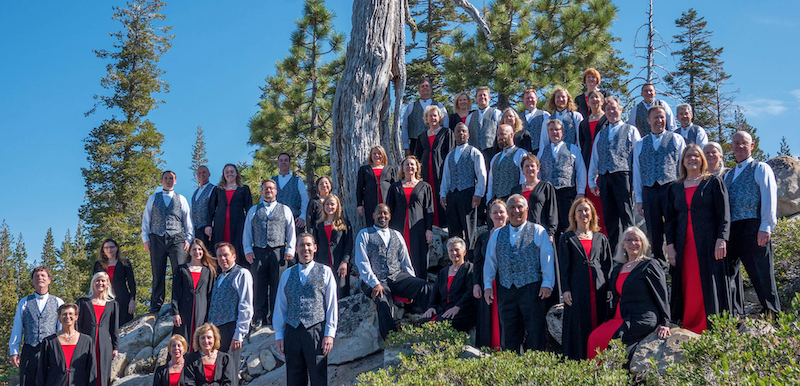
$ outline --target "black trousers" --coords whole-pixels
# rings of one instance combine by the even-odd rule
[[[286,324],[284,333],[287,386],[307,386],[310,379],[311,386],[327,386],[327,355],[322,354],[322,342],[324,335],[324,321],[307,328],[300,324],[296,329]]]
[[[393,302],[393,296],[397,296],[406,298],[413,299],[415,303],[419,304],[421,309],[426,310],[431,286],[426,280],[420,279],[403,272],[396,276],[396,280],[381,281],[381,285],[385,288],[385,294],[373,300],[376,305],[379,324],[379,328],[382,338],[385,340],[389,333],[397,330],[391,311],[391,306]],[[361,289],[364,294],[371,298],[372,287],[361,281]]]
[[[178,266],[186,261],[187,254],[184,249],[185,237],[182,233],[172,236],[167,234],[160,236],[151,233],[149,236],[150,246],[150,250],[151,270],[153,279],[149,313],[157,313],[160,309],[164,302],[165,294],[165,278],[166,274],[167,258],[169,258],[172,271],[172,277],[174,277]]]
[[[598,177],[598,185],[603,212],[604,221],[608,234],[608,238],[614,250],[617,245],[619,236],[624,229],[634,225],[634,213],[633,209],[631,180],[629,172],[617,172],[601,175]]]
[[[645,221],[647,226],[647,231],[650,241],[654,257],[657,258],[666,267],[667,260],[663,250],[664,240],[664,218],[666,213],[669,188],[671,184],[660,185],[657,183],[652,187],[643,186],[642,190],[643,208]]]
[[[524,345],[524,350],[544,350],[546,341],[546,329],[547,299],[540,299],[538,295],[541,285],[541,281],[529,284],[519,288],[515,287],[505,288],[497,280],[498,288],[497,292],[498,310],[502,334],[501,339],[501,346],[503,350],[518,351]]]
[[[567,187],[556,190],[556,199],[558,211],[558,221],[559,221],[554,240],[558,240],[560,235],[569,227],[569,212],[577,194],[577,187]]]
[[[236,321],[217,326],[220,332],[220,351],[225,352],[231,357],[231,365],[234,366],[234,374],[236,374],[233,379],[233,386],[237,386],[239,382],[238,372],[241,361],[241,353],[242,349],[234,350],[230,350],[231,341],[236,330]]]
[[[757,294],[763,310],[777,313],[781,310],[774,273],[774,263],[772,245],[771,241],[763,246],[758,246],[757,235],[761,220],[755,219],[749,219],[732,222],[731,227],[730,240],[727,247],[727,256],[725,260],[727,264],[726,271],[728,275],[728,282],[731,289],[734,310],[740,314],[744,315],[744,293],[741,266],[745,268]]]
[[[19,386],[36,386],[36,378],[38,371],[38,367],[41,345],[33,346],[27,344],[23,344],[20,354],[20,365],[19,369],[20,379]]]
[[[467,250],[471,250],[477,238],[477,208],[472,208],[472,199],[475,189],[474,187],[459,191],[448,192],[446,196],[447,209],[446,213],[448,229],[448,237],[461,237],[467,244]]]
[[[257,320],[261,318],[271,317],[275,304],[280,275],[280,263],[283,259],[285,251],[285,247],[274,248],[268,247],[265,248],[253,247],[254,260],[251,266],[251,272],[253,277],[254,315],[253,320]]]

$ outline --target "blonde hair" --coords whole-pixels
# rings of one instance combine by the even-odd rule
[[[317,221],[318,224],[330,220],[332,225],[332,229],[337,231],[344,230],[346,227],[342,211],[341,201],[337,195],[330,193],[323,201],[323,213],[321,217]],[[337,204],[337,207],[335,211],[332,215],[328,215],[324,210],[325,204],[330,200],[335,200]]]
[[[98,279],[103,278],[109,283],[106,288],[101,295],[105,301],[111,301],[115,299],[113,292],[109,275],[105,272],[100,271],[94,274],[91,279],[90,284],[89,292],[87,296],[92,299],[95,295],[94,290],[94,284]]]
[[[462,92],[457,95],[456,96],[453,103],[454,110],[453,111],[458,113],[459,109],[458,102],[459,98],[463,95],[467,98],[467,111],[470,111],[469,110],[472,105],[472,100],[470,96],[469,96],[467,92]]]
[[[566,111],[576,111],[577,107],[571,95],[567,89],[560,86],[556,86],[553,90],[550,96],[547,101],[546,106],[546,110],[547,110],[554,114],[557,110],[555,103],[555,96],[560,92],[565,92],[567,99],[567,104]]]
[[[189,349],[187,340],[181,335],[179,334],[175,334],[169,339],[167,347],[169,351],[174,341],[177,341],[183,345],[184,351],[188,351],[188,349]]]
[[[708,171],[708,163],[703,151],[698,145],[694,144],[690,144],[685,147],[680,159],[679,170],[679,177],[676,183],[683,183],[686,179],[688,173],[684,163],[686,157],[689,150],[694,150],[698,152],[701,161],[700,170],[700,178],[704,180],[710,177],[712,175]]]
[[[644,232],[639,228],[635,226],[631,226],[624,231],[621,235],[618,242],[614,259],[615,262],[622,264],[627,263],[629,260],[626,252],[623,247],[624,241],[627,234],[632,233],[641,239],[642,246],[639,255],[635,259],[635,261],[641,261],[649,259],[648,253],[650,248],[650,244],[648,239]]]
[[[373,151],[377,149],[380,153],[382,157],[382,161],[384,166],[388,165],[388,160],[386,152],[384,148],[380,145],[376,145],[371,148],[369,153],[368,162],[371,166],[375,166],[372,163],[372,155]]]
[[[403,170],[404,169],[403,167],[404,163],[408,160],[412,160],[416,163],[417,167],[417,170],[415,174],[415,178],[419,180],[421,180],[421,166],[419,160],[413,155],[409,155],[405,157],[401,163],[400,171],[398,176],[400,181],[401,180],[405,180],[405,174]]]
[[[577,221],[575,220],[575,216],[577,208],[580,204],[586,204],[589,206],[591,214],[591,218],[588,225],[587,230],[594,232],[599,232],[600,230],[599,222],[597,213],[596,209],[590,200],[584,197],[575,200],[572,205],[569,212],[569,226],[566,231],[573,231],[577,230]]]
[[[423,120],[425,124],[425,125],[430,126],[429,120],[430,114],[435,111],[439,114],[440,118],[440,128],[443,119],[442,114],[438,106],[434,104],[432,104],[425,108],[423,115]]]
[[[193,349],[196,351],[200,351],[200,347],[199,340],[200,342],[200,337],[210,330],[213,334],[215,341],[213,347],[214,350],[218,350],[220,347],[221,336],[218,328],[213,324],[207,322],[196,329],[193,338]]]
[[[512,127],[515,133],[520,131],[523,128],[522,121],[519,116],[517,112],[513,109],[509,107],[504,110],[501,117],[500,121],[501,123],[505,123],[505,119],[507,115],[513,115],[515,119],[515,123]]]

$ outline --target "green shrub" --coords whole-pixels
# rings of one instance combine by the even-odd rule
[[[796,293],[800,291],[800,260],[800,221],[792,220],[780,219],[772,234],[772,241],[774,254],[776,283],[779,291],[780,300],[784,307],[790,304]]]

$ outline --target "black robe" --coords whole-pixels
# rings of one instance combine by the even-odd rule
[[[447,287],[449,268],[445,268],[439,271],[434,287],[431,289],[428,307],[436,309],[436,321],[450,320],[454,329],[460,331],[467,332],[475,325],[477,317],[477,299],[473,297],[474,274],[474,264],[465,261],[454,276],[449,292]],[[444,319],[441,315],[446,311],[456,306],[460,309],[453,319]]]
[[[309,199],[306,211],[306,219],[305,217],[306,225],[306,231],[313,234],[314,233],[316,224],[319,219],[323,217],[324,213],[322,202],[324,200],[317,196]]]
[[[706,315],[714,315],[726,310],[732,310],[731,298],[727,285],[725,260],[716,260],[714,254],[717,239],[728,240],[730,235],[730,215],[727,190],[723,181],[718,177],[713,176],[702,181],[698,186],[692,198],[691,213],[701,282]],[[665,233],[667,244],[674,244],[676,251],[676,266],[671,269],[672,284],[671,303],[673,321],[679,321],[683,318],[684,306],[681,271],[686,237],[686,228],[689,210],[686,201],[683,183],[674,183],[669,187],[665,225]]]
[[[553,185],[549,182],[542,180],[533,188],[528,200],[528,220],[544,227],[550,236],[554,235],[559,225],[558,214],[558,208],[556,198],[556,191]],[[511,189],[511,194],[522,194],[522,185],[518,185]]]
[[[621,339],[623,344],[627,345],[627,351],[630,357],[637,343],[651,333],[660,325],[667,325],[670,314],[670,309],[668,301],[665,274],[661,264],[652,258],[640,262],[629,274],[622,286],[622,295],[616,291],[616,281],[623,265],[619,263],[612,272],[611,286],[614,297],[612,307],[614,311],[619,303],[623,325],[616,331],[612,339]]]
[[[153,386],[170,386],[169,369],[169,360],[167,363],[161,366],[157,367],[154,373]],[[182,370],[179,380],[178,385],[181,386],[186,385],[186,377],[184,372]]]
[[[122,326],[133,319],[133,315],[127,311],[131,299],[135,299],[136,295],[136,284],[131,263],[126,260],[118,260],[114,271],[114,275],[111,281],[111,285],[115,296],[115,300],[119,307],[119,325]],[[94,266],[93,273],[102,272],[106,272],[101,262],[97,261]]]
[[[324,222],[316,223],[312,233],[317,243],[317,251],[314,257],[315,261],[331,268],[337,283],[338,293],[338,298],[340,299],[349,295],[349,290],[350,272],[352,271],[351,258],[353,254],[354,242],[354,237],[351,224],[347,219],[344,219],[345,229],[341,230],[331,229],[331,241],[329,242],[324,227]],[[347,275],[343,278],[338,276],[338,267],[342,262],[347,263]],[[333,265],[331,267],[329,258],[332,258]]]
[[[42,341],[36,381],[36,386],[96,386],[96,371],[94,357],[94,341],[90,336],[80,333],[74,350],[69,370],[66,366],[66,359],[61,345],[56,334],[49,336]]]
[[[428,245],[425,236],[426,231],[432,230],[433,220],[433,199],[431,186],[423,181],[419,181],[412,191],[410,201],[410,207],[407,203],[402,181],[398,181],[391,186],[387,195],[386,203],[390,210],[391,216],[389,227],[403,234],[406,220],[409,219],[409,231],[410,243],[409,254],[417,277],[427,279],[428,261],[427,257]]]
[[[475,342],[477,347],[491,347],[491,306],[486,303],[482,296],[480,299],[476,299],[478,303],[477,311],[476,338]],[[492,229],[483,232],[477,237],[473,251],[473,283],[479,285],[482,295],[484,286],[483,277],[485,258],[488,241],[491,236]]]
[[[214,281],[211,277],[211,272],[208,267],[202,266],[199,280],[196,289],[194,286],[193,279],[188,264],[183,264],[178,267],[177,273],[173,281],[171,309],[173,316],[178,314],[181,318],[181,327],[173,326],[173,334],[178,334],[183,336],[188,342],[192,342],[192,331],[204,324],[207,318]],[[194,329],[192,327],[192,321],[194,317]]]
[[[247,185],[243,185],[235,190],[231,200],[230,217],[230,241],[234,246],[236,250],[237,262],[244,261],[245,256],[242,244],[242,238],[247,211],[252,207],[252,197],[250,189]],[[224,187],[215,186],[209,198],[208,205],[208,217],[213,225],[212,228],[211,246],[223,241],[227,208],[228,206],[226,193]],[[215,254],[213,250],[210,253]]]
[[[438,218],[439,227],[446,228],[446,217],[445,210],[442,206],[439,197],[442,177],[445,159],[448,154],[455,146],[452,131],[448,128],[441,128],[434,138],[433,148],[431,148],[428,139],[427,131],[422,134],[418,137],[417,146],[414,153],[420,163],[420,168],[422,179],[436,189],[436,196],[434,202],[437,207]],[[428,181],[429,171],[430,166],[433,168],[433,181]],[[429,165],[431,151],[433,154],[432,159],[433,165]]]
[[[213,386],[229,386],[233,385],[234,377],[238,377],[238,367],[231,363],[231,358],[227,353],[220,351],[217,352],[217,357],[215,362],[214,381],[209,383],[206,379],[201,352],[197,351],[185,356],[185,363],[183,372],[186,386],[202,386],[206,385]]]
[[[610,277],[612,261],[612,252],[607,238],[601,232],[593,232],[592,244],[588,260],[582,244],[574,231],[569,231],[561,236],[558,246],[558,254],[562,291],[571,291],[572,301],[572,306],[564,305],[562,350],[566,357],[574,360],[587,359],[587,344],[589,336],[593,330],[591,319],[591,291],[595,296],[595,308],[598,326],[607,320],[607,313],[609,306],[607,299],[608,283]],[[589,275],[590,271],[593,279],[593,285],[591,285]]]
[[[78,319],[76,323],[76,329],[82,333],[99,340],[99,355],[95,355],[96,365],[100,366],[101,378],[97,380],[97,386],[107,386],[110,382],[110,371],[111,363],[113,358],[112,351],[118,349],[118,336],[117,334],[119,326],[118,317],[118,305],[116,301],[107,301],[99,322],[99,329],[93,305],[90,298],[85,297],[77,300],[79,312]]]
[[[597,122],[595,130],[595,134],[593,137],[589,125],[589,121],[588,117],[580,122],[579,129],[581,152],[587,171],[591,160],[591,155],[595,137],[603,129],[608,126],[608,121],[604,114]]]
[[[454,113],[449,114],[448,123],[449,129],[454,131],[458,123],[462,123],[461,116],[456,112],[452,112]],[[467,115],[468,117],[475,110],[470,110]]]
[[[364,206],[364,215],[366,223],[366,227],[370,227],[374,225],[374,221],[372,217],[375,207],[379,204],[378,193],[378,185],[371,165],[368,164],[363,166],[358,170],[356,192],[356,199],[357,206]],[[392,165],[385,165],[380,176],[380,188],[382,195],[382,202],[385,203],[391,185],[397,181],[397,171]]]
[[[586,100],[585,93],[581,93],[575,96],[574,101],[577,106],[577,111],[581,113],[584,119],[584,120],[588,119],[589,113],[589,107]],[[604,98],[610,96],[610,93],[604,90],[597,89],[603,94]]]

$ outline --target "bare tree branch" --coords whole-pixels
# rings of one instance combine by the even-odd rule
[[[466,13],[470,15],[473,20],[477,25],[479,29],[483,32],[486,37],[490,37],[490,32],[488,24],[485,20],[481,15],[478,9],[467,0],[450,0],[454,5],[463,9]]]

